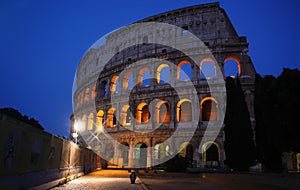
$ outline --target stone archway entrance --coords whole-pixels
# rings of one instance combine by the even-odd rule
[[[125,144],[122,144],[122,150],[123,148],[122,152],[123,166],[128,166],[128,162],[129,150],[129,145],[127,143],[123,143]]]
[[[180,157],[181,157],[185,158],[187,163],[187,167],[193,167],[193,147],[189,142],[185,142],[183,143],[182,143],[180,147],[180,151],[179,153]]]
[[[138,168],[145,168],[147,165],[147,145],[144,143],[141,143],[137,144],[135,148],[134,161],[134,166]]]
[[[216,168],[220,167],[220,162],[219,147],[214,143],[208,143],[203,146],[203,150],[204,166],[207,168]]]
[[[162,164],[169,156],[169,149],[170,149],[168,145],[164,143],[159,143],[155,145],[154,150],[154,165],[156,166],[160,166],[160,164]]]

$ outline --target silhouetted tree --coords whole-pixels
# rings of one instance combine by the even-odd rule
[[[225,163],[231,168],[235,170],[242,171],[248,170],[250,166],[254,165],[256,157],[255,156],[255,147],[253,137],[253,131],[251,125],[250,118],[245,99],[243,91],[238,77],[235,79],[228,77],[226,79],[227,105],[224,124],[225,124],[225,148],[226,158]]]
[[[283,143],[282,145],[283,151],[293,151],[300,152],[300,141],[299,137],[300,131],[299,122],[300,94],[300,71],[296,69],[284,69],[280,76],[278,77],[277,82],[278,88],[277,86],[278,92],[278,102],[279,114],[278,119],[280,122],[280,128],[281,132],[283,131],[282,141]]]
[[[282,170],[282,166],[281,139],[279,122],[278,118],[279,114],[279,107],[277,97],[277,91],[278,93],[276,77],[271,76],[267,76],[264,78],[262,78],[257,74],[255,85],[255,111],[256,125],[255,129],[256,133],[256,142],[258,154],[258,160],[265,166],[267,170],[280,172]]]
[[[44,129],[38,121],[33,118],[28,119],[30,118],[26,115],[23,115],[17,110],[13,108],[1,108],[0,111],[0,113],[3,113],[8,115],[12,117],[30,125],[33,127],[43,130],[44,130]]]
[[[267,170],[281,172],[283,167],[282,164],[282,151],[293,151],[300,152],[300,140],[298,136],[300,134],[300,130],[298,126],[298,122],[300,101],[300,71],[296,69],[293,70],[289,69],[284,69],[280,76],[277,78],[270,76],[261,77],[257,74],[255,85],[256,92],[255,93],[255,104],[256,130],[256,142],[259,161],[265,166]]]

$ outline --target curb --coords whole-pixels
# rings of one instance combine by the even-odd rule
[[[150,190],[142,181],[137,175],[137,182],[140,183],[143,189],[144,190]]]

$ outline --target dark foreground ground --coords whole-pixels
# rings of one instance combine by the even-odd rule
[[[267,190],[300,189],[300,174],[211,174],[213,173],[208,174],[170,173],[158,173],[150,172],[146,173],[141,170],[138,174],[137,184],[130,184],[129,175],[128,171],[124,170],[104,170],[95,172],[79,178],[59,187],[54,188],[55,190],[66,189],[64,190],[79,189],[96,189],[103,190],[101,189],[112,190],[137,190],[141,189],[160,190],[164,190],[168,189],[175,190],[214,189],[219,190],[236,189],[251,190],[249,189],[262,190]]]

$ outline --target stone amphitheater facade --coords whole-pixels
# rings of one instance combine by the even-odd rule
[[[98,153],[109,162],[109,166],[128,168],[140,168],[157,166],[176,154],[189,159],[189,167],[208,168],[215,168],[224,167],[225,154],[223,145],[224,139],[223,121],[226,104],[226,91],[224,85],[225,76],[239,77],[242,85],[253,126],[255,121],[253,108],[254,92],[254,80],[256,72],[248,53],[248,44],[246,37],[238,35],[227,15],[218,2],[182,8],[152,16],[137,22],[132,26],[119,29],[107,35],[95,43],[86,53],[80,62],[74,83],[73,100],[73,114],[70,134],[79,134],[78,140]],[[171,43],[175,32],[181,39],[187,36],[195,36],[203,42],[197,50],[192,40],[181,49],[158,42],[170,37]],[[168,31],[162,26],[152,30],[146,27],[154,23],[164,23],[176,26]],[[232,73],[227,70],[227,64],[233,68]],[[179,39],[177,43],[184,43]],[[143,27],[138,27],[141,23]]]

